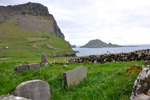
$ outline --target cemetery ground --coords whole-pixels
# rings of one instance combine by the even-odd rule
[[[125,75],[125,73],[128,67],[132,65],[138,65],[140,66],[145,65],[145,61],[141,61],[121,62],[112,62],[101,64],[95,63],[97,64],[91,63],[81,63],[65,65],[53,65],[41,66],[40,70],[29,70],[18,74],[14,74],[14,66],[20,64],[28,64],[32,62],[37,63],[41,62],[41,60],[39,59],[35,59],[29,60],[31,59],[26,60],[20,59],[22,60],[16,59],[6,59],[4,60],[0,60],[0,95],[13,94],[16,87],[21,83],[25,81],[33,80],[38,79],[48,82],[50,86],[51,96],[52,96],[52,100],[130,100],[130,98],[134,82],[137,76],[137,74],[133,73],[134,74]],[[74,69],[81,65],[87,67],[87,80],[86,80],[82,82],[78,85],[69,87],[69,88],[63,85],[63,73],[66,71]],[[66,57],[66,58],[61,57],[59,58],[50,58],[49,62],[53,62],[54,60],[61,61],[66,60],[66,61],[70,58]]]

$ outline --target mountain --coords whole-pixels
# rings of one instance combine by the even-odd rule
[[[83,48],[97,48],[110,47],[121,47],[118,45],[109,43],[109,44],[106,43],[98,39],[94,39],[96,40],[92,40],[88,42],[88,43],[83,46],[80,47]]]
[[[65,41],[65,37],[58,26],[52,14],[49,14],[48,9],[48,8],[41,4],[37,3],[33,3],[29,2],[29,3],[19,5],[11,6],[0,6],[0,58],[5,57],[30,57],[41,56],[41,52],[45,52],[49,55],[47,56],[54,56],[58,55],[59,56],[69,54],[74,54],[74,53],[69,44]]]

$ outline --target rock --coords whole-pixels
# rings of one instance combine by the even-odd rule
[[[150,60],[146,60],[145,63],[145,64],[150,65]]]
[[[36,69],[40,69],[40,63],[33,63],[29,64],[29,70]]]
[[[72,70],[68,71],[67,71],[63,73],[64,85],[67,85],[69,87],[72,85],[76,85],[80,83],[82,81],[86,79],[87,79],[87,68],[82,66],[80,66]]]
[[[51,99],[50,88],[49,84],[46,82],[39,80],[30,80],[32,81],[27,81],[22,83],[18,85],[15,91],[15,96],[18,96],[23,97],[28,99],[37,100],[49,100]]]
[[[147,68],[143,68],[143,69],[138,76],[135,82],[134,83],[134,84],[131,96],[131,98],[130,96],[131,100],[135,100],[135,97],[136,99],[139,95],[144,94],[146,95],[148,91],[150,88],[150,66],[145,67]]]
[[[0,95],[0,100],[30,100],[32,99],[28,99],[21,97],[10,95],[2,95],[1,97]]]
[[[139,94],[141,95],[136,95],[138,96],[133,99],[130,100],[150,100],[150,97],[144,94]]]
[[[24,71],[28,70],[28,65],[24,64],[19,64],[21,65],[16,65],[14,68],[14,70],[15,74],[20,73]]]
[[[46,53],[42,53],[42,63],[43,65],[47,65],[48,64],[47,59],[47,54]]]
[[[150,96],[150,88],[147,93],[148,96]]]
[[[141,71],[142,69],[143,68],[137,65],[131,65],[133,66],[128,67],[125,74],[126,75],[133,73],[137,73],[138,75]]]

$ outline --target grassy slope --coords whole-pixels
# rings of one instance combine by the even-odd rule
[[[6,62],[0,63],[0,95],[9,93],[13,94],[14,91],[17,85],[18,85],[22,82],[35,79],[40,79],[49,83],[50,85],[50,90],[52,95],[52,99],[55,100],[129,100],[130,95],[132,91],[133,84],[137,76],[136,74],[132,74],[127,76],[125,76],[125,72],[128,66],[130,66],[136,64],[140,65],[144,65],[144,61],[135,61],[131,62],[125,62],[115,63],[95,64],[85,63],[68,65],[67,67],[66,67],[62,65],[55,65],[41,66],[41,69],[39,70],[26,71],[22,73],[15,75],[14,72],[14,66],[20,64],[27,64],[30,62]],[[83,82],[77,86],[73,86],[70,88],[64,88],[63,83],[62,85],[63,79],[63,72],[73,69],[80,65],[87,66],[88,70],[87,75],[87,80]]]
[[[48,55],[49,56],[53,56],[57,54],[73,53],[73,52],[70,48],[68,44],[62,39],[58,37],[54,36],[50,34],[44,30],[42,31],[44,32],[36,31],[24,30],[20,29],[19,25],[18,25],[17,21],[14,20],[10,20],[0,25],[0,48],[4,47],[8,47],[8,49],[0,49],[0,58],[9,58],[7,57],[16,58],[41,58],[41,54],[42,52],[46,52]]]

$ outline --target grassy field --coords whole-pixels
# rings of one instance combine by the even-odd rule
[[[133,85],[135,80],[137,76],[136,74],[132,74],[125,76],[125,72],[127,68],[128,67],[132,65],[143,65],[146,63],[143,61],[121,62],[117,63],[113,62],[101,64],[85,63],[75,64],[71,64],[66,66],[62,65],[55,65],[41,66],[41,70],[36,70],[26,71],[22,73],[15,75],[14,72],[14,66],[20,64],[27,64],[31,62],[27,61],[11,61],[6,61],[4,60],[0,62],[0,95],[7,94],[13,94],[16,87],[22,82],[30,80],[39,79],[48,82],[50,85],[50,89],[52,97],[52,100],[129,100],[129,98],[131,94]],[[88,68],[87,74],[87,80],[76,86],[71,86],[73,87],[68,88],[63,85],[63,72],[73,69],[81,65],[82,65]],[[59,60],[60,61],[64,59],[64,58],[63,58],[54,58]],[[66,60],[69,58],[65,58],[66,59]],[[39,61],[40,62],[38,59],[37,62]]]
[[[33,59],[37,58],[41,58],[41,53],[43,52],[47,53],[48,56],[53,56],[60,55],[68,53],[74,53],[72,49],[70,47],[68,43],[62,39],[56,36],[52,35],[46,31],[45,30],[41,31],[38,31],[24,30],[20,28],[16,20],[10,20],[2,24],[0,24],[0,58],[33,58]],[[6,48],[7,47],[9,48]]]

